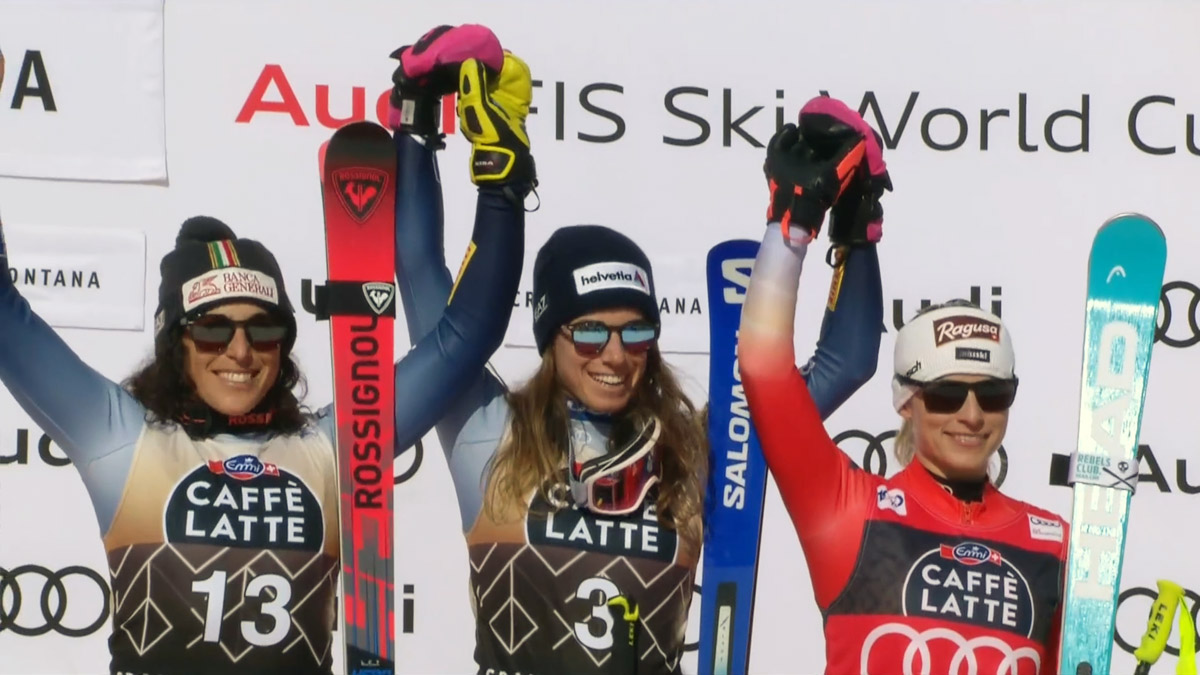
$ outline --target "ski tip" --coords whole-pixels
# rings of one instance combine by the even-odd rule
[[[731,258],[739,258],[748,256],[752,258],[756,256],[761,242],[750,240],[732,239],[719,242],[710,248],[707,256],[709,261]]]
[[[323,181],[327,152],[330,141],[327,139],[320,144],[318,151],[318,163],[319,175]]]
[[[391,140],[391,133],[377,122],[366,120],[348,123],[336,129],[331,138],[334,142],[344,139],[352,139]]]
[[[1111,227],[1124,225],[1127,226],[1133,226],[1150,227],[1157,233],[1159,237],[1164,237],[1163,229],[1151,218],[1141,213],[1131,211],[1118,213],[1106,220],[1100,229],[1103,230]]]

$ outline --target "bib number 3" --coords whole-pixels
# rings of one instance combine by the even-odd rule
[[[586,647],[595,650],[607,650],[613,647],[613,617],[608,606],[609,600],[620,595],[620,591],[610,579],[595,577],[584,580],[577,588],[576,598],[593,602],[590,619],[574,623],[574,630],[577,640]],[[602,624],[603,628],[599,633],[593,632],[596,619]]]

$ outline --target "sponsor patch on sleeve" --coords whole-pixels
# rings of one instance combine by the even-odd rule
[[[1043,518],[1030,514],[1028,515],[1030,530],[1030,535],[1032,539],[1060,542],[1063,541],[1064,532],[1063,523],[1057,520]]]
[[[880,510],[891,510],[902,516],[907,516],[906,501],[906,497],[904,491],[898,488],[889,490],[882,485],[877,488],[877,505]]]

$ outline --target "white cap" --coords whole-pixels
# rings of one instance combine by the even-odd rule
[[[1001,379],[1015,378],[1015,360],[1011,337],[998,316],[963,301],[953,301],[918,314],[898,332],[894,350],[894,375],[922,382],[929,382],[948,375],[980,375]],[[894,407],[898,412],[915,392],[915,387],[903,384],[894,378],[892,383]]]

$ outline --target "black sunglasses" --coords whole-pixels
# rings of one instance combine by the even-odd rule
[[[603,353],[613,333],[619,333],[621,342],[625,351],[635,355],[647,352],[658,338],[660,326],[644,320],[636,320],[620,326],[610,326],[600,321],[590,320],[564,326],[563,331],[572,342],[578,356],[593,357]]]
[[[971,383],[949,380],[937,380],[930,382],[923,382],[900,376],[895,377],[903,384],[918,387],[927,411],[938,414],[946,414],[956,412],[962,408],[969,392],[973,392],[981,410],[988,412],[999,412],[1009,409],[1013,404],[1018,386],[1018,379],[997,379],[993,378]]]
[[[260,351],[270,351],[279,348],[289,331],[288,326],[269,314],[260,314],[243,321],[238,321],[220,314],[206,314],[185,323],[185,330],[199,352],[220,352],[227,348],[239,328],[245,331],[246,338],[253,349]]]

